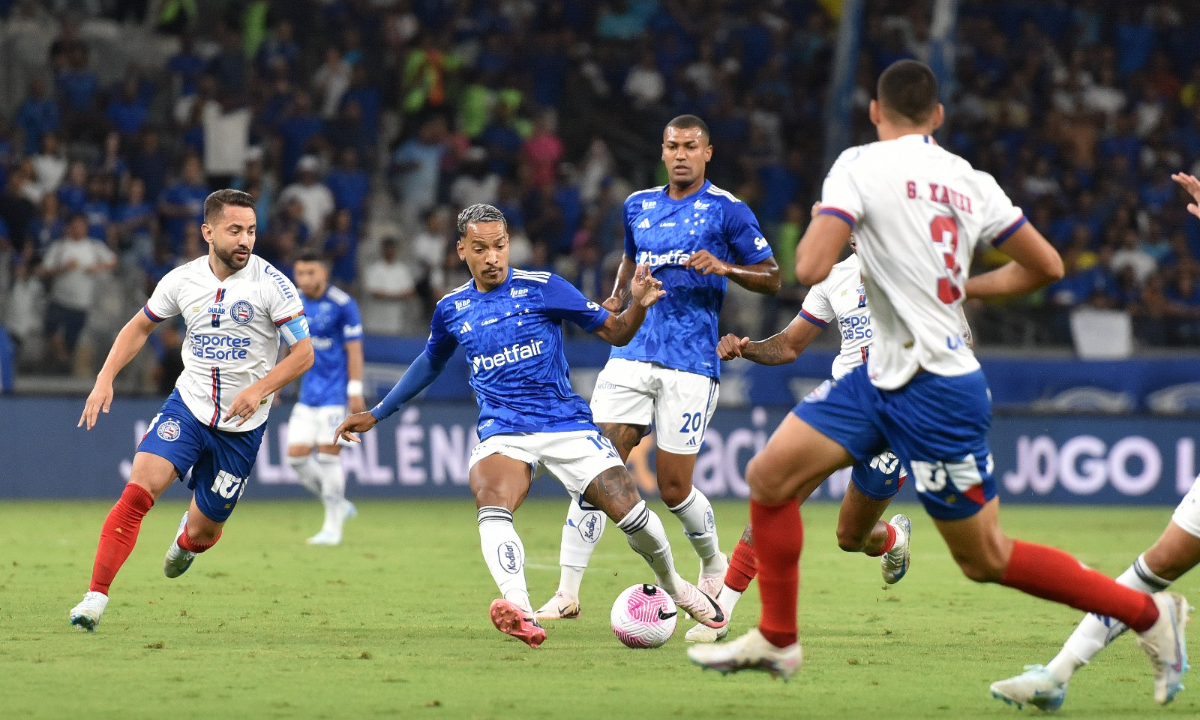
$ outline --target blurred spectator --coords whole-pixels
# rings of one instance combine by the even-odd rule
[[[109,227],[113,218],[113,209],[110,201],[113,196],[113,186],[112,177],[96,174],[91,177],[88,182],[86,200],[80,211],[87,219],[88,223],[87,233],[90,237],[103,241],[108,241]]]
[[[129,173],[145,183],[147,197],[156,198],[166,189],[167,178],[171,164],[169,154],[161,147],[159,133],[153,129],[146,129],[140,135],[138,148],[129,155]]]
[[[422,124],[417,135],[400,145],[392,157],[392,168],[397,178],[397,190],[406,218],[416,217],[436,203],[442,157],[447,149],[445,144],[447,129],[443,118],[435,116]]]
[[[539,186],[544,186],[553,183],[556,169],[564,157],[565,147],[562,141],[555,132],[553,126],[553,116],[549,113],[542,113],[535,120],[532,133],[524,142],[522,149],[523,158],[528,167],[530,183]],[[465,207],[468,203],[460,205]]]
[[[39,185],[41,195],[51,194],[55,193],[65,177],[68,167],[68,161],[60,146],[57,135],[52,132],[46,132],[41,139],[41,151],[32,158],[35,182]]]
[[[28,262],[18,256],[13,262],[13,279],[5,304],[4,327],[16,345],[16,354],[19,366],[25,367],[40,361],[42,349],[41,344],[45,311],[45,292],[43,284],[32,272]]]
[[[355,231],[352,213],[348,208],[337,211],[332,218],[332,229],[324,243],[324,256],[331,262],[331,279],[345,289],[352,286],[357,282],[358,262],[358,237]]]
[[[325,51],[325,61],[315,72],[312,79],[312,87],[314,94],[320,98],[320,116],[326,120],[330,120],[335,116],[344,96],[349,88],[353,69],[352,64],[343,57],[339,48],[332,46]]]
[[[487,151],[480,147],[472,147],[465,153],[458,178],[451,184],[449,191],[450,200],[456,207],[467,207],[476,203],[492,204],[496,202],[500,181],[499,175],[490,171],[487,162]]]
[[[145,190],[145,183],[139,179],[135,178],[129,182],[125,199],[117,207],[112,217],[113,223],[113,232],[118,248],[122,251],[132,251],[137,259],[148,259],[151,255],[157,228],[157,219],[154,207],[148,200]]]
[[[412,238],[410,248],[415,264],[418,284],[427,306],[431,307],[449,289],[444,285],[443,274],[449,243],[448,231],[449,227],[448,211],[444,208],[433,208],[426,211],[422,218],[421,228]]]
[[[184,160],[181,170],[181,177],[174,183],[163,191],[158,201],[158,211],[165,219],[165,231],[174,249],[178,250],[182,246],[185,227],[203,223],[203,205],[209,193],[209,189],[204,179],[199,158],[191,154]]]
[[[76,160],[69,164],[66,180],[58,186],[56,193],[64,212],[71,214],[82,212],[87,200],[88,171],[84,162]]]
[[[39,258],[43,256],[53,242],[63,236],[65,229],[65,223],[58,196],[54,193],[47,193],[43,197],[39,207],[40,211],[29,223],[29,234],[32,239],[34,255]]]
[[[26,154],[33,154],[38,150],[46,133],[55,133],[61,128],[61,118],[57,103],[48,94],[45,81],[40,75],[35,75],[30,82],[29,93],[17,110],[16,123],[23,133]]]
[[[371,191],[369,175],[360,166],[358,152],[353,148],[344,148],[339,155],[339,165],[329,172],[324,181],[333,196],[335,205],[340,210],[348,210],[353,221],[353,225],[356,229],[360,227],[365,215]]]
[[[278,130],[282,139],[281,180],[290,181],[294,178],[295,165],[304,154],[312,150],[312,145],[324,128],[321,119],[313,113],[311,97],[305,92],[299,90],[294,96],[287,116],[279,124]]]
[[[73,364],[75,349],[93,304],[96,276],[111,271],[116,265],[117,259],[114,253],[100,240],[88,236],[88,221],[83,214],[75,214],[67,224],[65,237],[51,245],[44,258],[39,273],[40,277],[51,279],[50,303],[46,313],[46,332],[49,337],[53,356],[51,360],[59,370],[69,369]]]
[[[414,304],[416,296],[416,281],[407,264],[397,258],[397,242],[389,237],[381,242],[381,256],[379,260],[369,265],[364,274],[364,287],[369,301],[364,304],[362,316],[365,331],[369,333],[395,335],[414,332],[419,326],[419,306]]]
[[[297,163],[298,181],[284,188],[280,195],[279,202],[285,204],[294,200],[299,202],[302,207],[302,216],[310,237],[317,237],[324,233],[327,219],[335,208],[334,196],[326,186],[318,180],[317,175],[321,163],[317,157],[309,155],[301,158]]]
[[[138,81],[134,78],[127,78],[122,82],[120,92],[109,101],[106,111],[106,117],[113,128],[124,137],[130,137],[141,131],[149,119],[149,107],[139,95]]]

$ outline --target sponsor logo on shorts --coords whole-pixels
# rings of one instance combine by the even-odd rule
[[[823,402],[829,395],[830,391],[833,386],[833,381],[827,380],[814,389],[804,398],[803,402],[810,403]]]
[[[239,300],[232,305],[229,311],[230,318],[236,323],[240,325],[245,325],[252,321],[254,316],[254,310],[251,304],[245,300]]]
[[[181,426],[175,419],[168,419],[157,426],[157,433],[158,437],[165,441],[172,442],[178,439],[181,435]]]
[[[498,558],[501,566],[504,571],[509,574],[517,574],[521,569],[521,555],[520,548],[514,543],[509,541],[501,544],[498,549]]]

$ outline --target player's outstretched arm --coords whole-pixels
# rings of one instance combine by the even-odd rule
[[[1062,259],[1050,243],[1030,223],[1025,223],[997,248],[1014,261],[991,271],[968,279],[965,285],[966,298],[981,298],[1021,294],[1030,292],[1062,278],[1064,274]]]
[[[691,255],[686,266],[704,275],[714,274],[726,277],[745,288],[753,292],[773,295],[777,293],[780,287],[779,267],[773,257],[752,265],[737,265],[723,261],[706,250],[701,250]]]
[[[636,269],[636,262],[627,255],[623,255],[617,274],[616,280],[610,297],[601,303],[602,307],[614,314],[621,312],[630,297],[630,285]]]
[[[822,328],[797,316],[782,332],[761,341],[753,341],[730,334],[722,338],[716,349],[721,360],[730,360],[739,356],[761,365],[781,365],[793,362],[820,333]]]
[[[335,437],[352,442],[360,442],[354,434],[369,431],[379,422],[398,411],[402,405],[412,399],[436,379],[445,368],[446,360],[436,361],[427,352],[423,352],[409,367],[399,381],[382,401],[369,411],[356,413],[346,418],[336,430]]]
[[[795,270],[797,280],[804,285],[811,286],[825,279],[840,257],[842,250],[850,239],[851,227],[845,220],[837,216],[828,214],[817,214],[810,223],[797,248]]]
[[[261,379],[241,391],[234,399],[223,421],[228,421],[234,417],[240,418],[236,425],[241,426],[256,413],[263,399],[297,379],[314,364],[314,351],[311,338],[305,337],[289,345],[289,353]]]
[[[615,346],[624,346],[631,341],[646,318],[646,310],[666,294],[662,289],[662,283],[654,278],[650,272],[648,264],[644,263],[636,267],[631,285],[632,301],[627,309],[618,315],[611,313],[604,323],[594,331],[595,335]]]
[[[157,325],[140,310],[124,327],[117,336],[103,366],[98,375],[93,389],[89,395],[77,426],[90,430],[95,426],[100,412],[108,414],[113,397],[113,382],[117,374],[141,349]]]

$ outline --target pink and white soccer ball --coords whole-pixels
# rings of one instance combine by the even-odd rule
[[[625,645],[631,648],[656,648],[665,644],[675,632],[678,612],[675,603],[662,588],[649,584],[630,586],[618,596],[612,608],[610,619],[615,636]]]

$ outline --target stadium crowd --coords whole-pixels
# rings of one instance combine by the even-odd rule
[[[317,247],[331,260],[335,282],[359,296],[369,334],[423,334],[435,299],[468,278],[453,249],[453,214],[473,202],[496,204],[510,221],[513,266],[556,270],[594,298],[604,297],[622,249],[621,203],[630,191],[662,182],[658,145],[662,126],[673,115],[692,111],[707,119],[716,151],[708,175],[753,207],[783,267],[787,268],[826,169],[822,145],[839,3],[804,0],[709,2],[702,0],[329,0],[192,2],[0,0],[4,38],[20,37],[5,61],[24,88],[0,118],[0,316],[26,372],[91,374],[120,325],[166,272],[206,250],[198,229],[203,198],[215,187],[244,188],[258,200],[258,253],[287,272],[300,250]],[[1181,0],[1138,4],[1053,0],[1001,3],[961,2],[949,120],[939,139],[997,179],[1064,255],[1069,275],[1048,290],[1018,304],[972,308],[982,342],[1066,344],[1066,313],[1078,305],[1132,312],[1139,337],[1147,345],[1195,344],[1200,337],[1200,224],[1190,219],[1168,175],[1193,168],[1200,153],[1200,17]],[[874,140],[865,111],[879,70],[900,57],[930,58],[930,2],[869,1],[853,97],[852,140]],[[772,332],[783,324],[796,307],[804,292],[785,271],[788,283],[776,300],[732,291],[724,322],[749,332]],[[156,334],[160,378],[169,386],[178,330]],[[146,41],[133,49],[118,47],[129,36]]]

